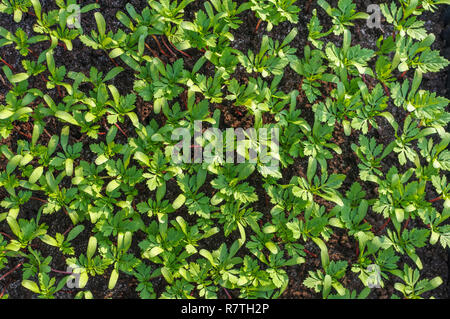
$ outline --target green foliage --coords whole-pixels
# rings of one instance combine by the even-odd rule
[[[24,13],[28,12],[29,8],[32,5],[30,0],[3,0],[0,4],[0,12],[8,14],[13,14],[14,20],[17,23],[21,21]]]
[[[369,18],[354,0],[338,0],[335,8],[325,0],[301,3],[293,0],[236,1],[230,0],[167,0],[143,2],[140,13],[131,3],[114,13],[118,21],[110,21],[100,4],[57,0],[53,10],[35,0],[1,0],[0,11],[26,26],[0,26],[0,48],[17,51],[18,62],[11,66],[1,57],[4,92],[0,104],[1,165],[0,178],[0,270],[6,271],[13,261],[19,261],[23,287],[40,298],[54,298],[68,280],[79,278],[75,299],[99,297],[89,284],[97,275],[111,291],[127,279],[142,299],[219,298],[224,290],[239,298],[278,298],[284,294],[291,280],[289,268],[320,258],[321,266],[309,270],[301,282],[319,297],[333,299],[370,298],[374,277],[382,288],[391,283],[402,298],[418,298],[441,285],[442,278],[420,279],[424,266],[420,251],[436,245],[450,247],[450,187],[447,180],[450,168],[448,99],[426,88],[430,72],[440,72],[450,64],[434,47],[435,35],[428,34],[421,13],[438,11],[446,1],[401,0],[380,5],[387,31],[369,48],[357,42],[355,21]],[[85,50],[101,57],[99,66],[76,69],[61,57],[67,51]],[[349,238],[357,253],[339,261],[327,251],[341,233]],[[197,150],[214,146],[225,149],[234,158],[200,154],[213,162],[199,161]],[[74,17],[74,5],[94,27],[85,33]],[[231,140],[211,132],[237,126],[244,140],[233,135]],[[255,160],[246,148],[265,152],[277,165],[269,166],[259,157]],[[360,291],[347,289],[351,270],[365,287]],[[57,260],[64,260],[73,273],[54,269]],[[276,136],[253,136],[262,129],[278,132]],[[184,162],[176,164],[174,152],[181,146]],[[254,38],[251,43],[242,43],[242,32],[251,32],[244,39]],[[373,221],[385,225],[375,231]],[[254,27],[247,15],[256,16]],[[190,134],[186,145],[179,140]]]
[[[286,20],[294,24],[298,24],[298,15],[300,11],[299,7],[295,5],[295,0],[250,0],[251,10],[255,12],[256,16],[263,21],[267,21],[267,30],[271,31],[273,27],[277,25]]]
[[[333,27],[332,29],[334,34],[339,35],[343,33],[350,26],[354,26],[352,20],[361,19],[366,19],[370,16],[366,13],[360,12],[356,12],[356,4],[351,0],[338,0],[338,8],[332,8],[328,2],[324,0],[318,0],[317,2],[325,11],[332,19]]]

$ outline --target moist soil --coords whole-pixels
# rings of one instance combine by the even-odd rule
[[[57,66],[64,64],[68,70],[88,74],[91,65],[105,74],[118,64],[125,69],[112,81],[122,95],[132,92],[134,78],[133,71],[118,59],[112,61],[102,50],[94,50],[84,45],[78,39],[73,42],[73,51],[68,51],[62,46],[56,47],[54,56]],[[333,141],[344,151],[327,162],[330,172],[348,175],[340,191],[346,192],[354,182],[359,182],[370,199],[377,196],[376,184],[359,180],[357,167],[358,159],[351,148],[352,143],[357,143],[359,135],[355,132],[348,137],[344,135],[342,127],[336,126]],[[259,50],[262,37],[266,33],[275,40],[282,41],[292,28],[290,23],[282,23],[267,33],[264,21],[255,33],[258,21],[253,12],[247,9],[240,17],[243,22],[240,28],[234,32],[235,39],[231,46],[244,52]],[[439,244],[418,249],[418,254],[423,264],[421,278],[441,277],[444,283],[438,288],[423,296],[444,299],[449,298],[448,263],[448,254]],[[293,299],[322,297],[302,284],[308,273],[320,267],[319,249],[312,243],[304,245],[310,251],[304,264],[286,268],[290,284],[280,298]],[[122,273],[114,290],[107,290],[109,272],[102,276],[90,277],[85,290],[90,290],[95,298],[139,298],[135,290],[137,283],[135,279]],[[301,10],[298,28],[298,35],[289,46],[297,48],[297,56],[303,56],[303,49],[306,44],[307,25],[313,9],[317,8],[318,16],[326,31],[332,23],[322,9],[311,1],[296,1]],[[337,229],[327,243],[331,260],[348,260],[349,266],[357,260],[356,241],[344,231]],[[252,126],[254,117],[246,114],[245,108],[237,108],[226,102],[222,104],[211,104],[211,111],[217,108],[221,110],[220,128],[235,127],[247,128]],[[352,45],[359,44],[365,48],[376,49],[376,41],[381,35],[388,36],[392,31],[382,20],[382,29],[369,29],[364,21],[358,21],[352,29]],[[107,29],[115,31],[122,26],[115,16],[118,10],[123,10],[129,1],[139,13],[147,2],[134,0],[99,0],[100,9],[107,23]],[[22,274],[17,269],[0,282],[0,290],[14,298],[33,298],[33,294],[21,286]],[[443,27],[438,14],[425,13],[419,18],[425,21],[428,32],[437,35],[432,48],[446,53],[445,42],[440,37]],[[422,88],[448,96],[446,88],[447,69],[439,73],[429,73],[423,76]],[[68,216],[62,211],[49,215],[42,215],[41,222],[47,224],[51,234],[66,231],[72,224]],[[256,188],[259,199],[254,205],[254,209],[261,212],[269,221],[271,206],[261,186],[263,182],[259,174],[255,173],[247,181]],[[56,270],[66,271],[65,257],[55,249],[35,239],[32,246],[46,256],[52,256],[51,267]],[[80,133],[79,129],[72,126],[69,143],[82,142],[84,146],[81,158],[92,163],[95,159],[88,145],[104,140],[104,136],[94,140]],[[10,15],[0,14],[0,25],[11,31],[20,27],[31,36],[35,18],[33,14],[24,14],[22,21],[16,25]],[[14,151],[17,147],[17,142],[32,131],[32,123],[16,123],[17,127],[8,138],[0,141],[0,145],[4,144]],[[386,120],[379,118],[379,129],[373,129],[369,134],[385,146],[392,140],[393,130]],[[164,116],[153,114],[150,104],[137,97],[137,113],[144,125],[154,118],[159,123],[164,123]],[[12,46],[0,47],[0,56],[15,68],[14,72],[22,72],[22,57]],[[293,164],[283,170],[282,183],[288,183],[293,175],[305,176],[307,163],[306,159],[298,158]],[[302,77],[287,67],[279,89],[288,92],[299,88]],[[193,58],[187,58],[179,54],[175,57],[166,52],[167,56],[159,54],[164,63],[171,63],[179,58],[184,58],[184,67],[189,70],[203,53],[194,49],[185,51]],[[84,223],[86,230],[72,242],[77,255],[85,252],[92,224]],[[29,80],[30,86],[50,95],[57,104],[62,98],[56,90],[47,90],[45,82],[37,76]],[[31,200],[21,207],[20,218],[35,217],[42,203],[37,200]],[[226,237],[218,235],[207,241],[202,248],[216,249],[224,242],[230,245],[236,238],[236,233]],[[369,211],[366,219],[378,235],[385,234],[386,228],[379,232],[385,222],[381,215]],[[389,298],[394,292],[394,281],[385,282],[385,288],[372,290],[368,298]],[[356,275],[349,270],[342,283],[350,290],[361,291],[364,287]],[[302,115],[311,125],[313,121],[312,105],[308,103],[305,96],[299,95],[298,106],[302,111]],[[96,27],[93,11],[83,15],[81,22],[84,32],[88,34]],[[63,125],[53,118],[47,118],[46,129],[50,135],[59,134]],[[196,11],[203,8],[203,1],[194,1],[185,10],[185,19],[192,20]],[[136,186],[139,192],[136,203],[155,195],[144,184]],[[168,184],[166,197],[173,201],[180,191],[177,185],[172,179]],[[165,290],[165,279],[158,277],[152,281],[158,297]],[[73,298],[78,291],[65,287],[55,295],[59,298]],[[387,172],[390,167],[399,163],[393,154],[383,161],[383,171]],[[405,115],[400,109],[390,104],[388,109],[396,119],[403,119]],[[0,78],[0,103],[9,90],[4,78]],[[38,54],[49,47],[49,42],[32,45],[30,49]],[[250,76],[239,66],[234,75],[239,81],[244,81]],[[129,138],[136,136],[131,123],[120,124]],[[24,260],[14,257],[1,273],[6,273]],[[382,1],[357,1],[357,10],[365,12],[368,5]],[[214,191],[209,184],[212,176],[209,177],[201,190],[211,197]],[[44,11],[57,8],[53,1],[40,0]],[[207,75],[213,75],[214,67],[208,63],[200,70]],[[0,232],[11,234],[10,229],[3,222],[0,226]],[[119,132],[116,143],[127,143],[127,138]],[[326,40],[341,45],[341,38],[330,36]],[[43,133],[38,143],[47,144],[49,137]],[[0,157],[0,169],[5,170],[6,159]],[[136,243],[130,251],[139,256],[139,248]],[[180,212],[188,222],[194,218],[185,212]],[[424,226],[418,222],[411,221],[407,227]],[[0,201],[7,196],[7,192],[0,188]],[[137,232],[135,243],[144,239],[144,235]],[[153,50],[158,51],[157,43],[151,41],[149,45]],[[227,298],[225,291],[219,290],[219,298]],[[238,297],[239,291],[228,291],[232,297]],[[322,94],[325,98],[330,90],[324,86]],[[412,262],[407,258],[402,258],[399,264]],[[413,71],[406,73],[406,78],[411,79]],[[429,199],[437,195],[430,189]],[[332,6],[337,7],[337,1],[328,1]],[[65,180],[63,186],[70,187],[70,181]],[[64,277],[58,273],[51,273],[58,278]],[[265,117],[263,121],[271,121],[270,117]],[[82,5],[93,1],[81,1]],[[401,172],[409,167],[401,167]],[[236,0],[240,4],[244,0]]]

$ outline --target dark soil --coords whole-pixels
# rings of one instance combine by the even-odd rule
[[[64,64],[68,70],[88,74],[91,65],[106,73],[116,65],[104,52],[86,47],[78,39],[73,42],[73,51],[58,46],[54,52],[57,66]],[[348,175],[341,192],[347,191],[354,182],[360,182],[369,197],[378,195],[374,183],[360,181],[357,169],[358,159],[351,149],[351,144],[357,142],[357,133],[346,138],[341,127],[336,128],[333,140],[343,149],[343,153],[328,162],[330,171]],[[290,23],[282,23],[270,32],[265,31],[266,23],[262,23],[257,33],[254,32],[257,20],[249,9],[240,16],[243,24],[234,34],[233,47],[245,52],[249,49],[258,50],[262,37],[266,33],[274,39],[282,41],[289,32]],[[439,244],[418,250],[424,266],[422,278],[441,277],[445,283],[431,293],[436,298],[449,298],[448,271],[448,254]],[[107,289],[109,273],[102,276],[97,276],[89,279],[86,289],[91,291],[96,298],[138,298],[135,288],[138,282],[121,273],[117,286],[111,291]],[[304,264],[286,269],[290,279],[289,286],[281,298],[321,298],[302,283],[310,271],[320,266],[320,259],[308,255]],[[331,260],[347,260],[350,266],[356,259],[356,241],[343,231],[336,230],[327,244]],[[139,13],[146,1],[130,0],[99,0],[100,10],[105,18],[108,29],[115,30],[121,26],[115,16],[117,10],[123,10],[127,2],[131,2]],[[374,49],[377,39],[382,35],[391,33],[388,28],[381,30],[368,28],[364,21],[358,21],[353,29],[352,44],[359,44],[363,47]],[[222,111],[220,127],[251,127],[253,118],[245,113],[245,109],[240,110],[224,103],[216,106]],[[302,9],[298,26],[299,34],[290,45],[296,48],[298,56],[303,56],[303,49],[306,44],[307,24],[316,5],[310,1],[297,1],[297,5]],[[20,271],[15,271],[0,282],[0,289],[14,298],[31,298],[33,294],[21,286],[22,275]],[[68,216],[62,211],[42,217],[42,222],[49,226],[50,234],[66,231],[72,224]],[[424,74],[423,87],[442,95],[446,93],[446,72]],[[15,24],[10,15],[0,14],[0,25],[11,31],[20,27],[31,35],[35,16],[26,13],[21,23]],[[445,43],[440,37],[443,27],[436,15],[428,13],[421,16],[426,23],[427,30],[436,35],[435,49],[444,51]],[[113,83],[122,94],[132,92],[134,73],[117,58],[116,62],[126,70],[115,78]],[[271,205],[267,203],[262,187],[262,180],[255,172],[248,181],[257,189],[259,200],[253,207],[265,216],[270,216]],[[32,243],[45,255],[53,256],[52,269],[66,271],[66,264],[62,254],[37,240]],[[76,127],[71,127],[71,142],[82,141],[84,145],[82,159],[93,162],[93,156],[88,144],[99,142],[82,135]],[[12,46],[0,48],[0,56],[15,68],[15,72],[23,71],[21,63],[22,58]],[[155,115],[148,104],[138,98],[137,109],[141,120],[145,123],[154,118],[159,124],[163,120],[161,115]],[[288,67],[280,88],[285,92],[297,89],[302,79]],[[372,133],[379,143],[388,144],[392,138],[392,130],[386,121],[379,119],[379,129]],[[287,183],[293,175],[305,175],[305,159],[300,159],[283,171],[283,183]],[[36,215],[42,203],[36,200],[31,200],[21,208],[20,216],[26,218]],[[348,271],[343,285],[351,290],[360,291],[363,287],[356,274]],[[38,78],[30,80],[30,87],[35,87],[50,95],[57,103],[61,99],[56,90],[47,90],[44,82]],[[221,235],[205,243],[205,248],[216,249],[223,241],[230,245],[236,237],[235,233],[226,238]],[[86,231],[73,242],[77,254],[85,253],[90,231]],[[393,283],[386,283],[385,289],[373,289],[369,298],[388,298],[393,292]],[[82,16],[82,26],[85,33],[97,28],[92,11]],[[305,119],[311,123],[313,119],[311,105],[299,95],[299,106]],[[15,150],[18,140],[25,137],[15,129],[11,136],[0,142]],[[370,212],[367,218],[374,230],[379,230],[385,221],[381,215]],[[188,6],[185,13],[186,19],[192,19],[194,12],[203,7],[203,1],[196,1]],[[59,134],[62,124],[49,118],[46,128],[50,135]],[[185,68],[190,69],[202,53],[196,50],[187,50],[192,59],[185,58]],[[137,203],[153,195],[145,185],[138,185]],[[175,199],[179,190],[175,182],[170,180],[166,197],[171,200]],[[73,298],[77,292],[66,287],[57,294],[57,298]],[[157,277],[153,282],[158,297],[164,291],[165,281]],[[326,30],[331,22],[322,9],[318,8],[319,17]],[[358,2],[358,11],[365,11],[368,4],[385,1],[364,0]],[[31,133],[32,123],[17,123],[21,133]],[[49,43],[41,43],[30,47],[35,52],[41,52],[49,47]],[[121,124],[128,137],[135,136],[133,125]],[[15,258],[3,270],[4,274],[24,260]],[[0,102],[9,89],[0,77]],[[55,4],[48,0],[41,0],[43,11],[55,8]],[[398,161],[393,155],[384,162],[386,171]],[[318,247],[309,242],[305,247],[314,254],[319,255]],[[391,105],[389,110],[399,119],[404,115],[399,110]],[[209,178],[202,191],[211,196],[214,191],[209,185]],[[238,69],[235,76],[241,79],[247,75],[243,69]],[[11,234],[5,223],[1,223],[0,232]],[[212,65],[206,65],[202,71],[207,74],[213,72]],[[127,139],[118,132],[118,142],[125,143]],[[0,158],[0,168],[4,170],[6,163],[5,158]],[[44,133],[39,143],[47,144],[48,138]],[[140,254],[137,245],[131,248],[135,255]],[[219,291],[219,298],[228,298],[224,291]],[[7,195],[4,190],[0,190],[0,201]],[[161,57],[164,62],[173,62],[173,58]],[[328,37],[340,45],[340,38]],[[193,218],[186,213],[182,216],[188,221]],[[238,297],[238,291],[230,291],[231,296]],[[149,43],[153,49],[157,50],[156,43]],[[93,227],[88,223],[84,223],[88,230]],[[337,1],[330,1],[332,6],[336,6]],[[412,73],[408,72],[406,77],[411,79]],[[415,226],[412,221],[408,227]],[[80,1],[84,4],[92,1]],[[401,262],[411,262],[405,259]],[[55,273],[56,277],[63,278]]]

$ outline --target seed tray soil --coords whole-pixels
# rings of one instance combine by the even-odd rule
[[[68,51],[59,45],[55,50],[55,63],[63,63],[68,70],[88,74],[92,65],[105,74],[116,66],[103,51],[89,48],[76,39],[73,43],[73,51]],[[344,194],[356,180],[360,183],[369,196],[376,194],[376,184],[359,180],[357,167],[358,159],[350,147],[358,138],[357,133],[345,137],[342,126],[334,131],[334,141],[344,152],[328,162],[331,172],[348,175],[341,190]],[[267,34],[275,40],[283,40],[290,30],[287,22],[282,23],[269,32],[265,30],[265,22],[261,23],[259,30],[255,34],[255,27],[258,20],[252,11],[247,10],[240,16],[243,23],[235,34],[235,40],[231,45],[243,52],[258,50],[263,35]],[[423,263],[421,278],[441,277],[444,283],[425,297],[432,295],[440,299],[449,299],[448,254],[439,244],[418,249],[418,254]],[[322,297],[303,285],[303,280],[308,276],[308,271],[317,269],[320,265],[320,250],[310,241],[305,247],[311,252],[303,265],[286,268],[289,278],[289,286],[280,298],[293,299]],[[137,281],[122,273],[114,290],[107,290],[109,274],[90,278],[85,290],[90,290],[95,298],[139,298],[136,291]],[[301,10],[301,17],[297,26],[299,34],[289,46],[297,48],[297,56],[303,56],[303,49],[306,44],[307,24],[314,8],[318,8],[319,19],[326,30],[332,25],[329,17],[312,1],[296,1]],[[347,260],[350,266],[357,258],[356,251],[357,243],[344,231],[336,230],[327,244],[331,260]],[[126,3],[131,3],[139,13],[146,1],[130,0],[99,0],[100,10],[107,22],[107,30],[117,30],[121,25],[115,16],[118,10],[124,10]],[[245,108],[241,110],[226,102],[214,106],[222,110],[220,128],[233,127],[249,128],[253,125],[253,117],[246,114]],[[365,48],[375,49],[377,38],[392,31],[388,29],[367,28],[365,21],[357,20],[354,28],[352,44],[359,44]],[[0,291],[4,290],[12,298],[32,298],[34,294],[21,286],[22,275],[20,271],[14,271],[0,283]],[[437,35],[432,49],[444,51],[446,43],[440,36],[444,28],[438,14],[424,13],[421,18],[426,21],[426,30]],[[447,69],[439,73],[424,74],[423,87],[440,95],[447,94]],[[117,63],[125,69],[112,81],[122,95],[132,91],[134,76],[129,67],[118,59]],[[35,16],[25,13],[21,22],[16,24],[10,15],[0,14],[0,25],[11,31],[19,27],[31,34]],[[63,257],[57,250],[36,239],[32,244],[46,256],[53,256],[52,267],[56,270],[65,271],[67,266]],[[63,232],[71,226],[71,220],[62,212],[43,216],[41,220],[55,232]],[[270,216],[270,206],[261,187],[262,181],[258,174],[253,174],[248,182],[257,189],[259,200],[253,207],[265,216]],[[69,144],[80,141],[84,144],[81,159],[93,162],[94,158],[88,146],[95,141],[75,130],[71,132]],[[299,159],[283,171],[282,183],[287,183],[293,175],[306,176],[307,159]],[[161,124],[162,116],[152,113],[150,105],[137,97],[137,114],[145,125],[153,118]],[[301,77],[289,67],[279,87],[285,92],[300,88]],[[0,56],[11,64],[17,72],[22,69],[20,54],[11,46],[0,48]],[[392,140],[393,130],[387,121],[381,120],[379,129],[372,132],[377,142],[386,145]],[[90,223],[85,223],[86,230],[72,242],[77,256],[85,252],[89,237]],[[388,298],[394,291],[394,282],[385,282],[385,288],[372,290],[368,298]],[[343,283],[349,290],[361,291],[363,285],[354,273],[348,271]],[[24,219],[36,215],[42,203],[33,199],[21,208]],[[303,117],[312,125],[314,115],[305,95],[298,98]],[[84,33],[89,34],[96,26],[94,16],[92,12],[82,15],[81,21]],[[238,237],[232,234],[226,238],[215,237],[215,241],[208,241],[203,248],[216,249],[223,241],[229,245]],[[37,77],[30,85],[51,96],[57,102],[59,98],[54,90],[47,90],[44,82]],[[11,149],[16,149],[17,141],[25,137],[14,130],[9,137],[0,141]],[[372,212],[366,217],[376,231],[381,229],[385,220],[378,214]],[[192,19],[196,11],[203,8],[203,1],[196,1],[185,8],[185,19]],[[193,59],[184,58],[185,67],[190,70],[202,53],[194,49],[186,51]],[[50,118],[46,128],[50,135],[59,134],[63,124]],[[178,196],[175,181],[169,181],[166,198],[172,201]],[[55,295],[59,298],[73,298],[78,291],[65,287]],[[160,277],[152,281],[157,296],[164,291],[165,281]],[[365,12],[368,5],[385,1],[364,0],[357,2],[357,11]],[[147,199],[151,194],[147,187],[138,184],[139,200]],[[393,153],[384,163],[384,173],[398,161]],[[136,136],[130,121],[121,125],[129,137]],[[56,8],[53,1],[41,0],[43,11]],[[18,123],[21,132],[31,133],[32,123]],[[30,46],[33,51],[40,52],[48,47],[48,42]],[[9,88],[0,81],[0,101],[2,101]],[[214,194],[208,179],[202,189],[207,194]],[[5,273],[15,267],[21,260],[15,259],[4,269]],[[388,110],[397,116],[401,109],[390,105]],[[5,222],[0,227],[0,232],[11,233]],[[117,141],[126,144],[126,138],[118,132]],[[0,157],[0,169],[5,170],[6,159]],[[341,38],[329,36],[332,41],[340,46]],[[206,75],[214,70],[213,66],[206,64]],[[42,134],[40,142],[45,145],[48,141],[47,136]],[[0,202],[8,195],[0,188]],[[242,78],[247,76],[242,68],[242,73],[236,72],[235,76]],[[415,73],[410,70],[405,77],[411,80]],[[219,298],[227,298],[225,291],[219,290]],[[232,297],[238,297],[238,291],[228,291]],[[138,253],[139,249],[135,244],[130,251]],[[165,63],[175,60],[160,56]],[[188,221],[191,217],[186,213],[181,215]],[[335,0],[328,2],[334,7],[338,4]],[[82,6],[92,1],[81,1]],[[411,262],[404,257],[400,262]],[[415,227],[414,221],[407,228]],[[137,238],[136,243],[144,238]],[[378,234],[386,233],[385,229]],[[239,4],[245,1],[237,0]]]

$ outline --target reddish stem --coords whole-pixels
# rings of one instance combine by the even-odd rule
[[[377,232],[378,234],[385,229],[389,222],[390,222],[391,218],[388,218],[388,219],[381,227]]]
[[[438,197],[430,200],[428,201],[431,203],[433,203],[439,200],[441,200],[441,196]]]
[[[68,275],[72,275],[72,273],[70,272],[62,271],[51,268],[51,271],[56,273]]]
[[[62,97],[62,95],[59,85],[56,85],[57,91],[58,94],[61,99]]]
[[[1,277],[0,276],[0,281],[2,280],[12,273],[20,267],[23,263],[24,262],[21,262],[12,269],[5,274]]]
[[[5,64],[14,72],[15,70],[13,66],[7,62],[2,58],[0,57],[1,62],[3,62]]]
[[[63,234],[65,236],[73,227],[74,226],[70,226]]]
[[[125,137],[129,137],[127,135],[117,123],[115,123],[115,126],[120,130],[123,135],[125,135]]]
[[[146,42],[145,44],[146,48],[151,51],[151,52],[153,55],[154,56],[158,58],[159,58],[159,57],[158,53],[151,48]]]
[[[11,240],[13,240],[13,237],[3,232],[0,232],[0,234],[6,237]]]
[[[67,48],[64,42],[62,43],[58,42],[58,44],[57,45],[62,47],[66,50],[64,51],[67,51]]]
[[[366,79],[365,74],[362,74],[362,78],[364,83],[367,85],[368,85]]]
[[[37,60],[38,58],[38,56],[35,52],[28,48],[28,50]]]
[[[35,197],[34,198],[33,196],[29,198],[31,199],[43,202],[43,203],[47,204],[48,202],[45,200]]]
[[[43,130],[46,135],[50,138],[52,138],[52,135],[44,128]]]
[[[176,55],[170,48],[167,44],[165,40],[164,41],[164,37],[161,37],[163,44],[174,57],[176,57]]]
[[[119,67],[118,63],[112,58],[110,56],[109,58],[113,63],[116,67]]]
[[[228,299],[232,299],[232,298],[227,289],[225,288],[223,288],[228,298]]]
[[[176,51],[177,51],[188,58],[191,59],[192,57],[188,54],[183,51],[178,49],[178,48],[169,41],[169,42]]]
[[[390,95],[389,89],[387,87],[384,83],[382,83],[384,88],[384,90],[387,96],[389,97]]]
[[[409,223],[410,219],[409,217],[405,224],[403,228],[404,231],[407,227]]]
[[[30,139],[33,137],[29,134],[21,132],[16,126],[16,128],[17,132],[21,135],[27,137],[29,139]]]
[[[255,31],[253,32],[257,33],[258,30],[262,21],[263,20],[259,19],[255,28]]]
[[[159,41],[155,35],[152,35],[153,38],[157,44],[158,47],[161,53],[168,58],[170,58],[170,56],[163,50]]]
[[[305,252],[311,256],[315,258],[319,257],[315,254],[311,252],[305,248],[304,247],[304,252]]]

